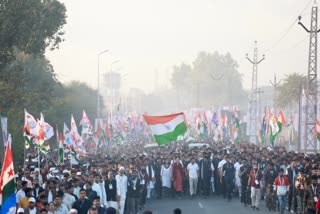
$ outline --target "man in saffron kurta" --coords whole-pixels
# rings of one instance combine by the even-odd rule
[[[176,159],[174,163],[172,165],[172,177],[174,184],[175,191],[179,194],[182,192],[182,188],[183,172],[183,167],[180,161],[179,157],[176,157]]]

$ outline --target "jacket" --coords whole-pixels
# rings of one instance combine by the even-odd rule
[[[92,203],[89,199],[85,199],[85,201],[83,203],[79,200],[75,201],[72,207],[73,208],[77,210],[78,212],[78,214],[87,214],[87,213],[90,208],[92,204]]]
[[[315,206],[316,204],[314,200],[314,197],[318,197],[319,195],[320,190],[320,186],[318,185],[317,184],[316,191],[316,195],[314,195],[313,188],[312,189],[312,184],[308,186],[305,191],[304,200],[304,209],[310,209],[315,210]]]
[[[298,174],[298,172],[297,168],[292,169],[290,166],[288,169],[288,171],[287,178],[288,176],[290,186],[294,185],[293,181],[294,181],[295,178]],[[295,176],[294,178],[293,176],[293,172],[295,172]]]
[[[105,182],[105,186],[107,197],[107,201],[117,201],[117,184],[115,179],[106,179]]]
[[[24,208],[24,214],[29,214],[30,212],[29,213],[29,208]],[[40,210],[39,209],[35,207],[34,209],[36,209],[36,214],[40,214]]]
[[[127,197],[137,198],[140,197],[140,193],[141,187],[144,185],[141,185],[141,181],[138,176],[137,178],[136,176],[136,185],[134,185],[134,180],[135,180],[133,176],[130,176],[128,180],[128,186]]]

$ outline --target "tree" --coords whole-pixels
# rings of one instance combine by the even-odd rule
[[[183,99],[181,98],[188,96],[189,93],[190,95],[191,89],[191,82],[190,75],[192,71],[192,70],[191,66],[183,63],[179,66],[175,66],[173,67],[173,71],[171,79],[172,86],[176,89],[177,99],[178,108],[185,106],[186,105],[181,105]]]
[[[298,73],[292,73],[294,74],[285,75],[285,77],[280,85],[277,90],[278,90],[277,97],[277,104],[282,108],[290,107],[294,104],[298,103],[300,98],[299,98],[301,86],[305,88],[306,88],[306,85],[307,81],[306,77]]]
[[[229,53],[222,55],[217,52],[212,53],[200,52],[192,64],[193,66],[182,64],[173,68],[173,72],[171,80],[173,86],[177,91],[178,97],[188,103],[187,100],[191,101],[189,107],[206,107],[214,105],[247,105],[247,95],[242,86],[242,76],[238,71],[238,64]],[[182,89],[188,93],[185,94],[181,93]]]
[[[65,16],[66,9],[63,3],[62,3],[57,0],[0,0],[0,45],[1,55],[0,59],[3,59],[3,55],[10,59],[14,47],[28,53],[39,53],[44,54],[47,47],[54,49],[59,47],[59,45],[63,40],[63,33],[62,28],[66,21],[66,14]]]

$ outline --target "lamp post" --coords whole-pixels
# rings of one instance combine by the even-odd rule
[[[99,120],[100,118],[100,65],[99,67],[100,63],[100,56],[105,53],[109,51],[110,50],[105,50],[103,51],[98,54],[98,82],[97,97],[97,114]]]

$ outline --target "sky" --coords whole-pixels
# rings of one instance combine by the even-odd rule
[[[308,28],[310,24],[310,14],[313,3],[309,0],[146,0],[59,0],[66,5],[67,13],[67,23],[64,27],[65,39],[58,50],[48,51],[46,54],[54,67],[60,81],[67,83],[73,80],[85,82],[93,88],[97,88],[98,66],[98,53],[105,50],[110,51],[100,56],[100,75],[110,71],[112,62],[119,61],[111,67],[120,72],[126,78],[124,88],[139,88],[148,93],[153,91],[156,83],[163,87],[170,87],[170,79],[173,66],[183,62],[191,64],[200,51],[225,53],[230,52],[232,56],[239,64],[239,72],[243,74],[243,84],[246,89],[251,88],[252,66],[245,58],[247,52],[252,59],[254,40],[258,41],[260,59],[265,54],[265,60],[258,66],[258,86],[268,85],[276,72],[278,80],[284,78],[286,74],[296,72],[307,75],[309,35],[297,24],[297,17],[302,14],[302,21]]]

